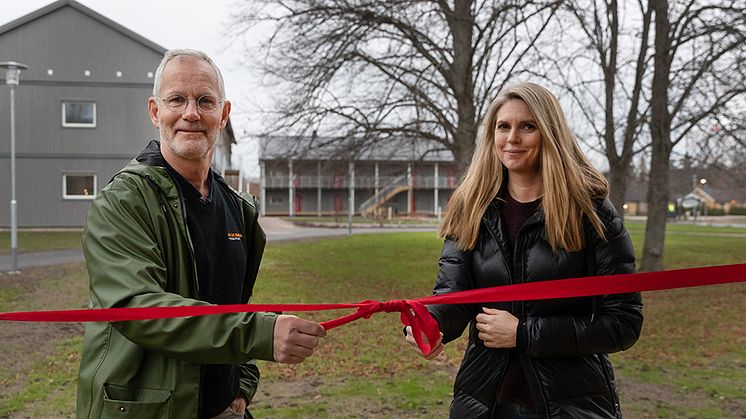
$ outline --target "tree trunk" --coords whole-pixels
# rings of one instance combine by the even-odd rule
[[[648,212],[640,271],[659,271],[664,269],[663,260],[666,224],[666,214],[669,196],[668,186],[669,182],[670,152],[670,144],[655,143],[653,148],[647,196]]]
[[[609,38],[608,57],[605,51],[600,51],[600,61],[604,76],[605,96],[605,107],[604,130],[607,157],[610,164],[610,177],[611,181],[610,196],[613,205],[619,212],[623,212],[623,207],[626,189],[626,178],[627,168],[624,161],[618,157],[616,152],[615,123],[615,108],[614,104],[616,81],[618,71],[617,63],[619,27],[618,20],[618,4],[613,0],[608,3],[607,10],[609,18]]]
[[[652,0],[651,5],[655,14],[655,46],[654,71],[652,85],[651,120],[651,167],[649,175],[649,183],[647,196],[648,212],[644,244],[640,269],[644,271],[658,271],[663,269],[663,259],[668,198],[670,154],[672,149],[670,137],[671,119],[668,107],[668,97],[670,70],[671,30],[668,15],[668,0]]]
[[[621,158],[612,162],[610,158],[610,167],[609,180],[610,184],[609,199],[620,214],[623,214],[625,200],[628,184],[628,175],[630,171],[630,158]]]
[[[472,2],[468,0],[456,0],[452,13],[447,19],[453,38],[453,61],[450,68],[450,75],[453,81],[457,120],[453,151],[458,171],[463,174],[469,163],[475,146],[477,119],[474,97],[473,66],[474,54],[473,38],[474,30],[474,17],[471,10]]]
[[[452,151],[454,155],[454,161],[456,165],[456,170],[460,177],[463,177],[470,163],[473,153],[474,147],[473,142],[469,148],[467,141],[457,141],[454,145]]]

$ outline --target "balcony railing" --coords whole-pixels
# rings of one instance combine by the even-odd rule
[[[414,189],[434,189],[435,185],[435,179],[431,176],[424,176],[422,177],[416,177],[414,180]],[[438,188],[443,189],[454,189],[458,184],[458,178],[454,176],[438,176]]]
[[[309,175],[301,175],[293,177],[293,186],[296,188],[314,189],[320,187],[324,189],[345,189],[349,187],[349,179],[346,175],[334,176],[327,175],[321,177]],[[286,175],[282,176],[269,176],[264,178],[264,184],[266,188],[289,188],[289,177]],[[371,176],[357,176],[355,179],[355,189],[375,189],[376,185],[375,177]],[[431,176],[423,176],[414,178],[414,185],[415,189],[434,189],[434,178]],[[458,179],[452,176],[440,176],[438,180],[438,186],[442,189],[452,189],[456,187]],[[378,181],[379,188],[383,188],[401,176],[379,176]]]

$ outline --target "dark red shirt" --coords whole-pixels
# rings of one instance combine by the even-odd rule
[[[534,407],[528,384],[516,349],[512,349],[501,385],[498,391],[497,403],[499,404],[505,401],[512,401],[529,408]],[[505,200],[501,212],[501,218],[508,236],[509,245],[514,249],[521,227],[536,211],[541,203],[541,199],[526,203],[522,203],[514,199],[504,187],[499,196]],[[506,258],[508,263],[512,263],[512,258]]]

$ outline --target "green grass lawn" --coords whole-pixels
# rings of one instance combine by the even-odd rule
[[[671,391],[684,393],[695,391],[713,395],[710,406],[700,413],[705,418],[711,410],[715,417],[728,417],[727,411],[719,410],[721,399],[738,400],[746,406],[746,329],[738,319],[746,308],[746,283],[693,289],[646,293],[646,320],[642,340],[631,350],[614,356],[620,375],[645,383],[666,385]],[[432,233],[404,233],[276,245],[272,245],[262,269],[262,279],[257,287],[255,302],[288,302],[286,295],[298,295],[297,302],[354,302],[367,299],[413,298],[429,294],[436,272],[436,262],[441,243]],[[407,371],[427,371],[458,366],[464,342],[449,345],[446,356],[435,366],[418,358],[402,343],[397,314],[379,314],[368,320],[360,321],[330,332],[319,353],[301,366],[263,365],[265,376],[271,379],[291,379],[304,376],[381,376],[400,375]],[[727,237],[708,236],[709,227],[690,226],[682,231],[699,233],[695,236],[673,233],[667,235],[665,263],[668,269],[746,262],[746,229],[729,229]],[[687,406],[668,405],[659,399],[652,409],[655,414],[668,412],[674,417],[692,410]],[[651,407],[625,404],[625,410],[641,414],[650,413]],[[309,316],[318,321],[333,318],[336,313],[322,312]],[[635,249],[641,249],[642,231],[632,230]],[[435,405],[449,394],[433,393],[431,403]],[[440,407],[439,416],[445,415],[448,407]],[[256,414],[262,415],[261,403]]]
[[[621,386],[622,407],[628,417],[732,417],[746,410],[746,327],[741,320],[746,309],[746,283],[654,292],[644,294],[646,319],[641,340],[630,350],[613,356]],[[445,355],[432,362],[422,360],[403,342],[398,314],[377,314],[330,331],[317,353],[302,365],[288,366],[260,361],[263,379],[253,410],[256,417],[447,417],[453,373],[460,362],[464,339],[448,345]],[[269,243],[252,300],[256,303],[295,303],[348,302],[429,296],[437,270],[437,258],[442,242],[432,233],[391,233],[286,243]],[[665,264],[668,269],[746,262],[746,230],[679,225],[667,234]],[[25,380],[12,395],[0,395],[0,417],[14,411],[33,418],[40,402],[26,402],[38,396],[38,382],[48,376],[49,403],[60,417],[72,416],[74,399],[60,404],[60,393],[70,397],[77,357],[69,348],[79,342],[66,337],[52,355],[35,363],[19,380]],[[14,288],[0,292],[0,307],[15,310],[38,307],[25,299],[26,290]],[[322,322],[350,312],[342,311],[295,314]],[[642,248],[643,229],[629,225],[637,252]]]
[[[82,231],[59,231],[49,232],[19,231],[17,236],[18,242],[18,252],[30,252],[50,250],[54,250],[73,249],[81,247],[81,241]],[[11,242],[9,231],[2,231],[0,234],[0,254],[9,254]]]

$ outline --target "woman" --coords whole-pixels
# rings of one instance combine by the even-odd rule
[[[461,185],[453,193],[439,233],[445,238],[434,294],[443,294],[463,290],[576,277],[634,272],[634,255],[630,239],[617,212],[607,199],[608,183],[582,152],[567,123],[557,99],[546,89],[534,83],[521,83],[501,91],[485,117],[482,136]],[[606,354],[630,348],[638,339],[643,320],[641,296],[634,294],[471,305],[441,305],[428,307],[441,328],[443,343],[455,340],[469,325],[469,341],[455,383],[450,417],[489,418],[621,417],[613,370]],[[410,327],[406,329],[408,342],[414,344]],[[442,343],[436,343],[435,356],[442,350]]]

